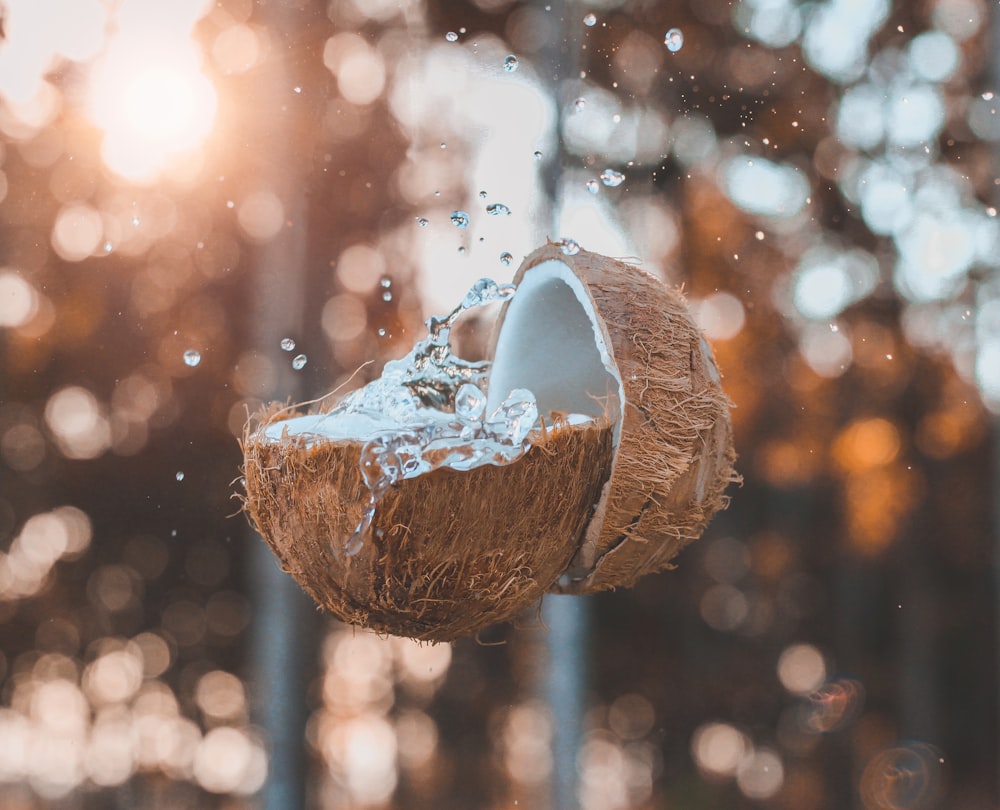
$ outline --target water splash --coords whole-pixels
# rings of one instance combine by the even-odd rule
[[[586,181],[586,187],[589,192],[596,195],[599,191],[599,186],[598,182],[594,179],[590,179]]]
[[[306,366],[307,362],[307,356],[304,354],[297,354],[293,359],[291,364],[293,369],[297,371],[302,369]]]
[[[684,40],[683,32],[677,28],[671,28],[665,33],[664,43],[669,51],[676,52],[683,48]]]
[[[505,251],[501,253],[499,258],[502,265],[506,266],[510,266],[513,260],[513,256],[509,251]]]
[[[513,72],[517,70],[519,66],[519,61],[517,56],[512,54],[506,56],[503,62],[503,67],[506,72]]]
[[[609,168],[603,171],[600,175],[600,180],[605,186],[612,187],[620,186],[625,181],[625,175],[622,173]]]
[[[553,244],[559,247],[564,255],[572,256],[578,254],[580,250],[580,245],[575,239],[565,237],[553,243]]]
[[[456,210],[450,214],[450,221],[457,227],[461,229],[467,228],[470,222],[470,218],[467,212]]]
[[[280,340],[280,347],[283,351],[290,352],[294,350],[296,345],[295,340],[289,337],[287,337]]]
[[[186,365],[190,367],[195,367],[199,365],[202,358],[200,352],[194,349],[189,349],[183,353],[183,360]]]
[[[592,13],[589,13],[584,16],[583,21],[584,25],[588,27],[592,27],[596,24],[597,20],[596,15]]]
[[[511,211],[509,207],[503,203],[491,203],[486,206],[486,211],[489,216],[499,216],[510,215]]]
[[[393,427],[377,432],[362,446],[360,463],[362,475],[369,490],[369,499],[360,521],[343,549],[348,556],[358,554],[370,532],[380,498],[396,483],[443,467],[462,471],[486,464],[508,465],[522,456],[530,447],[529,434],[538,421],[538,408],[533,393],[525,389],[513,389],[491,413],[485,413],[489,363],[467,361],[453,354],[449,336],[454,323],[467,310],[512,298],[516,287],[483,277],[470,288],[458,306],[445,316],[432,316],[426,323],[428,334],[404,358],[386,363],[381,377],[343,398],[323,419],[358,414]]]

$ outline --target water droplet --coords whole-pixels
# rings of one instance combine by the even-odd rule
[[[458,39],[458,35],[455,31],[450,31],[446,33],[445,37],[448,42],[456,42]]]
[[[478,420],[482,417],[486,403],[486,396],[479,387],[471,383],[465,383],[458,388],[455,397],[454,409],[456,416],[464,420]]]
[[[392,286],[392,282],[391,278],[387,277],[383,277],[380,281],[380,286],[383,288],[389,288]]]
[[[304,368],[307,363],[307,356],[304,354],[298,354],[293,358],[292,363],[292,368],[295,370],[300,370]]]
[[[202,359],[199,351],[193,349],[189,349],[183,353],[183,360],[186,365],[190,367],[194,367],[199,365]]]
[[[465,254],[466,250],[465,246],[459,246],[456,251],[460,254]]]
[[[582,112],[586,106],[586,99],[582,97],[579,97],[574,100],[573,105],[576,112]]]
[[[676,52],[680,50],[684,43],[684,37],[682,31],[677,28],[672,28],[665,34],[664,43],[669,51]]]
[[[386,329],[382,327],[380,327],[377,331],[378,336],[381,337],[385,337],[387,333]]]
[[[981,98],[984,100],[992,100],[994,97],[994,93],[991,91],[987,91],[982,93]]]
[[[451,213],[450,218],[451,222],[457,227],[463,229],[469,226],[470,220],[469,215],[465,212],[460,210],[456,210]]]
[[[511,213],[509,207],[502,203],[492,203],[486,206],[486,213],[491,216],[510,215]]]
[[[500,261],[502,265],[506,266],[510,266],[513,260],[513,257],[511,253],[506,251],[500,254]]]
[[[592,27],[596,24],[597,20],[596,15],[592,13],[589,13],[584,16],[583,21],[584,25],[588,27]]]
[[[519,66],[519,60],[515,55],[511,54],[506,56],[503,62],[503,67],[506,72],[515,72]]]
[[[533,393],[526,389],[514,389],[488,418],[486,428],[500,441],[514,445],[520,445],[534,426],[538,416],[537,404]]]
[[[182,471],[178,471],[175,476],[175,477],[178,482],[183,481],[185,477],[185,473]]]
[[[301,94],[302,90],[301,86],[295,86],[294,88],[293,86],[293,91],[297,94]]]
[[[417,217],[416,220],[418,226],[422,228],[429,226],[429,220],[423,217]]]
[[[540,161],[543,156],[543,152],[537,150],[533,152],[533,156],[535,160]]]
[[[484,200],[487,196],[487,193],[484,189],[479,192],[479,197]]]
[[[296,345],[294,339],[286,337],[280,341],[280,345],[281,349],[287,352],[290,352],[294,350]]]
[[[605,186],[612,187],[620,186],[625,181],[625,175],[622,173],[609,168],[603,171],[600,175],[600,180]]]
[[[137,227],[139,226],[141,221],[139,217],[140,216],[134,215],[131,219],[131,223],[133,227]]]
[[[580,249],[580,245],[576,240],[568,238],[563,238],[555,243],[559,245],[562,251],[566,255],[575,255],[579,253]]]
[[[111,253],[113,250],[113,246],[112,242],[108,241],[106,243],[105,241],[103,248],[106,254],[107,253]]]
[[[393,293],[389,290],[387,290],[382,293],[382,300],[385,302],[391,302],[393,299]]]
[[[589,179],[586,183],[586,187],[589,192],[596,195],[599,191],[599,185],[596,179]]]

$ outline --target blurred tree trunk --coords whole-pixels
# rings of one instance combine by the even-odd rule
[[[306,190],[313,150],[302,149],[301,134],[309,129],[307,105],[295,103],[294,88],[303,84],[306,61],[299,53],[301,36],[317,14],[285,4],[260,4],[257,14],[273,38],[275,54],[258,70],[246,126],[246,143],[239,145],[252,156],[245,165],[260,167],[251,190],[273,193],[282,204],[285,224],[274,238],[257,247],[250,261],[253,288],[247,333],[255,352],[268,360],[277,357],[282,338],[301,334],[308,289],[306,272],[308,241]],[[266,734],[269,754],[269,774],[260,795],[260,810],[303,808],[307,805],[305,731],[309,710],[307,692],[314,671],[320,624],[314,605],[292,578],[282,571],[276,558],[260,537],[250,533],[250,591],[253,605],[250,656],[253,720]],[[265,401],[303,399],[302,377],[283,356],[259,396]]]

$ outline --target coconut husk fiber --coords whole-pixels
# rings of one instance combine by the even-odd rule
[[[361,444],[290,437],[264,440],[262,426],[291,416],[274,408],[259,414],[244,433],[245,510],[281,563],[318,604],[342,620],[381,632],[429,641],[448,641],[529,613],[546,592],[583,594],[632,584],[643,575],[666,568],[681,549],[700,535],[712,515],[726,504],[724,489],[736,479],[729,408],[715,363],[680,294],[634,266],[582,250],[567,256],[558,243],[550,243],[525,258],[514,282],[549,258],[565,263],[586,286],[622,381],[625,401],[608,410],[608,419],[585,426],[568,426],[549,413],[544,434],[520,459],[506,466],[483,466],[464,472],[439,470],[397,483],[379,500],[371,532],[356,557],[343,550],[370,498],[359,464]]]
[[[256,441],[251,430],[244,439],[246,506],[251,521],[276,554],[286,572],[292,575],[318,604],[340,619],[385,633],[430,641],[449,641],[514,618],[537,605],[546,589],[565,570],[577,547],[571,540],[580,537],[611,466],[611,427],[599,428],[550,427],[542,440],[513,465],[479,467],[463,473],[443,469],[400,482],[380,499],[371,532],[356,557],[346,556],[343,546],[356,527],[370,495],[359,468],[359,444],[326,442],[308,446],[302,438],[274,442]],[[551,486],[560,481],[575,482],[569,486]]]
[[[596,512],[567,571],[550,589],[556,592],[582,594],[634,584],[641,576],[667,568],[680,550],[700,535],[713,515],[726,505],[725,487],[739,479],[734,468],[735,457],[728,399],[721,389],[721,379],[712,354],[680,293],[637,267],[584,250],[567,256],[558,243],[549,243],[526,258],[514,279],[516,284],[531,268],[553,258],[568,265],[587,287],[606,332],[623,385],[622,427],[613,470]]]

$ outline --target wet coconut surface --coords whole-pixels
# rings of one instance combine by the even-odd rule
[[[547,590],[581,593],[629,584],[644,573],[662,569],[724,503],[721,492],[734,477],[728,407],[712,357],[679,296],[636,268],[593,254],[569,240],[544,246],[526,259],[515,279],[518,291],[483,278],[450,315],[428,320],[429,335],[404,358],[387,364],[381,378],[340,400],[331,409],[298,416],[271,410],[244,439],[248,515],[284,565],[317,602],[342,619],[385,632],[429,640],[449,640],[527,613]],[[468,363],[452,355],[447,334],[464,310],[497,299],[509,300],[500,316],[490,365]]]

